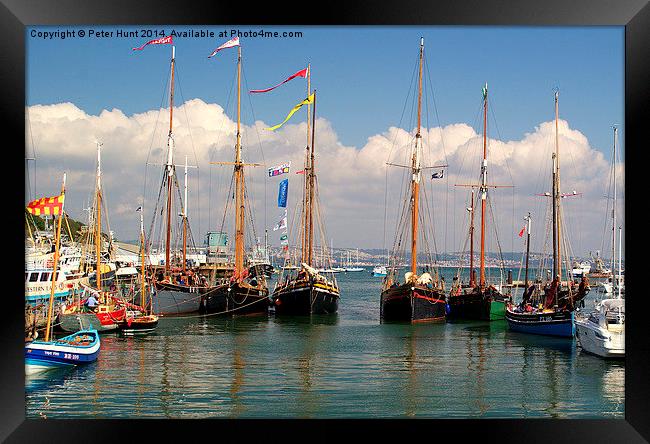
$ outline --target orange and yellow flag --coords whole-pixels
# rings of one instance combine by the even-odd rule
[[[44,215],[46,216],[55,215],[59,215],[62,211],[64,200],[64,194],[60,194],[62,195],[51,197],[46,197],[35,200],[31,202],[27,205],[27,211],[31,214],[38,216]]]

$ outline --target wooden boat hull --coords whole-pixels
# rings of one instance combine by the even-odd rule
[[[81,364],[87,364],[96,361],[100,350],[100,339],[97,331],[89,329],[78,331],[73,334],[55,341],[35,341],[25,345],[25,372],[28,375],[58,368],[69,367]]]
[[[418,285],[405,284],[401,286],[387,289],[381,293],[380,316],[382,320],[389,321],[434,322],[440,322],[445,321],[446,311],[446,297],[443,291]]]
[[[60,329],[67,332],[75,332],[81,329],[91,329],[100,332],[108,332],[117,330],[121,322],[125,319],[126,313],[126,308],[121,309],[109,312],[100,313],[86,312],[59,314],[56,321]]]
[[[186,286],[166,283],[156,282],[155,285],[156,294],[153,298],[153,312],[163,316],[174,316],[187,314],[198,313],[201,303],[203,287],[191,286]]]
[[[532,334],[563,337],[573,337],[575,334],[574,313],[569,311],[564,310],[548,313],[517,313],[508,308],[506,310],[506,318],[510,331]]]
[[[315,283],[305,282],[294,285],[285,286],[274,292],[271,298],[272,304],[275,308],[276,315],[300,315],[323,314],[331,314],[337,312],[340,298],[338,291],[332,286]]]
[[[238,315],[261,314],[267,314],[270,301],[267,288],[252,287],[244,284],[236,283],[232,283],[211,288],[205,291],[202,296],[199,312],[203,314]]]
[[[120,324],[120,328],[121,332],[125,335],[130,335],[145,334],[154,331],[157,327],[159,320],[158,316],[150,315],[148,316],[142,316],[131,319],[128,319]]]
[[[447,315],[448,319],[495,320],[501,320],[505,319],[506,304],[509,298],[494,290],[479,291],[481,290],[477,288],[458,295],[452,295],[447,298],[449,309]]]

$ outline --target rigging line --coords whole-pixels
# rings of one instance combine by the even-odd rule
[[[236,69],[232,75],[226,103],[222,110],[223,117],[221,121],[221,126],[219,127],[217,140],[212,146],[212,148],[209,153],[209,162],[213,161],[215,155],[218,151],[224,133],[223,129],[224,125],[228,119],[227,114],[231,104],[232,94],[234,87],[236,75]],[[211,211],[212,203],[212,167],[209,170],[209,185],[208,208],[208,227],[212,227],[212,209]],[[217,169],[216,177],[217,186],[220,185],[222,180],[225,176],[221,169]],[[221,187],[219,186],[216,188],[221,189]]]
[[[185,105],[185,101],[182,89],[180,70],[176,65],[176,75],[181,101],[181,107],[183,110],[186,120],[187,125],[188,133],[190,137],[190,143],[194,156],[194,160],[196,165],[197,175],[197,189],[195,194],[196,198],[196,206],[198,214],[198,224],[199,232],[201,232],[201,206],[199,201],[200,185],[200,168],[192,134],[190,121],[187,113],[187,109]]]
[[[412,88],[415,76],[417,64],[413,68],[411,79],[400,117],[398,125],[396,129],[388,156],[386,161],[390,161],[401,126]],[[382,247],[384,251],[386,248],[386,239],[387,217],[387,205],[388,183],[388,167],[386,164],[385,169],[386,172],[385,177],[384,210],[383,242]]]
[[[256,118],[251,98],[251,94],[247,94],[250,108],[253,119],[253,125],[258,141],[258,145],[262,159],[262,163],[266,166],[266,161],[259,131],[258,127],[256,124],[257,119]],[[268,227],[267,222],[267,208],[268,180],[268,176],[266,173],[264,176],[264,225],[265,229]],[[244,67],[242,62],[242,75],[244,79],[246,90],[250,90],[249,85],[248,87],[247,79]]]

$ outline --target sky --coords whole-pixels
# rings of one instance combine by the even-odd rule
[[[30,165],[29,194],[55,194],[62,171],[68,171],[70,187],[66,205],[71,215],[80,219],[93,186],[96,139],[101,139],[111,227],[121,239],[136,239],[139,225],[132,209],[157,192],[159,171],[145,163],[161,162],[168,118],[169,45],[149,45],[142,51],[130,50],[162,34],[142,37],[142,31],[162,32],[213,31],[214,37],[174,37],[176,52],[175,132],[179,164],[186,153],[199,170],[190,171],[190,215],[197,241],[218,222],[230,173],[209,165],[210,161],[231,160],[234,140],[234,89],[236,50],[227,49],[208,59],[213,49],[230,38],[230,31],[301,31],[302,37],[241,37],[243,59],[242,114],[244,153],[248,160],[268,164],[290,160],[300,166],[306,131],[304,110],[273,134],[262,129],[283,120],[289,110],[306,96],[306,80],[296,79],[267,94],[249,95],[246,90],[272,86],[311,63],[313,88],[317,89],[317,149],[319,153],[321,198],[328,235],[335,247],[381,248],[392,241],[391,210],[384,216],[384,201],[393,202],[393,172],[386,173],[386,161],[394,140],[409,140],[398,128],[412,133],[413,75],[420,37],[424,37],[426,55],[425,88],[427,111],[422,124],[429,129],[431,160],[449,164],[445,184],[431,182],[438,251],[459,251],[464,240],[466,190],[455,189],[453,180],[478,176],[481,88],[487,81],[490,93],[488,133],[492,176],[515,187],[495,193],[497,235],[502,251],[522,250],[517,234],[526,211],[536,211],[537,227],[543,227],[544,207],[534,195],[548,190],[544,180],[553,139],[553,90],[559,88],[564,185],[584,193],[565,206],[573,250],[579,255],[610,246],[603,244],[612,143],[612,124],[619,125],[619,212],[622,219],[624,172],[624,27],[391,27],[149,26],[137,27],[27,27],[27,86],[26,157],[37,157]],[[275,203],[277,180],[265,180],[264,170],[250,173],[258,231],[274,226],[279,213]],[[290,177],[290,207],[300,191],[299,176]],[[43,32],[76,31],[74,36],[43,38]],[[138,37],[117,37],[117,31],[138,31]],[[540,231],[533,243],[543,250],[544,234]],[[99,31],[113,32],[112,36],[96,37]]]

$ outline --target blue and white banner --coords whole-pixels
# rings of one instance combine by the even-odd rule
[[[287,203],[288,187],[288,179],[284,179],[279,183],[278,202],[278,207],[286,207]]]

